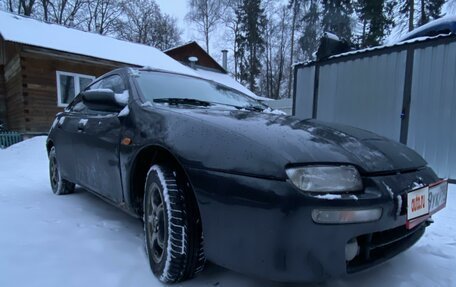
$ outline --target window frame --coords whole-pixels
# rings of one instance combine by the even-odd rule
[[[88,78],[92,80],[92,81],[96,79],[96,77],[94,76],[83,74],[70,72],[60,71],[56,70],[57,91],[57,106],[60,107],[65,108],[76,98],[78,94],[82,91],[80,87],[80,78]],[[61,75],[66,76],[73,77],[74,79],[74,89],[75,95],[73,99],[68,103],[63,103],[62,101],[60,76],[63,76]]]

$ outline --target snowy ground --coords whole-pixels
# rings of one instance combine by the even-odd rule
[[[143,247],[142,223],[80,189],[74,194],[66,196],[53,196],[48,181],[47,159],[44,146],[45,137],[38,137],[0,151],[0,287],[19,286],[44,286],[48,287],[75,286],[119,287],[136,286],[161,286],[149,270]],[[383,265],[363,273],[315,286],[334,286],[338,287],[353,286],[401,286],[456,286],[456,226],[456,186],[451,186],[447,208],[434,217],[436,223],[429,228],[423,239],[415,246],[408,251]],[[197,279],[177,286],[314,286],[305,284],[295,285],[279,284],[253,278],[235,273],[210,264]]]

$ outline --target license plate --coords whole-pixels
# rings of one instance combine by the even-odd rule
[[[444,180],[428,186],[411,191],[407,195],[407,228],[410,229],[429,218],[433,214],[444,208],[446,205],[447,198],[448,182]]]
[[[442,209],[446,206],[448,187],[448,183],[447,181],[443,181],[441,182],[436,184],[429,187],[429,212],[431,215]]]
[[[429,204],[428,200],[429,194],[429,187],[425,187],[413,191],[408,193],[407,196],[407,219],[410,220],[424,215],[429,213]]]

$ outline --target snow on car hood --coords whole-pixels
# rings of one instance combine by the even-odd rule
[[[216,109],[174,109],[179,113],[191,118],[200,120],[213,128],[211,132],[206,133],[206,142],[214,143],[221,147],[227,144],[223,142],[217,143],[217,138],[226,138],[227,132],[236,138],[237,151],[231,147],[227,147],[231,153],[237,153],[239,159],[243,153],[251,155],[255,154],[253,161],[264,162],[259,157],[268,158],[268,161],[278,165],[282,171],[287,164],[309,164],[336,163],[356,165],[363,173],[374,173],[416,169],[425,166],[426,162],[416,152],[401,144],[367,131],[346,126],[327,123],[311,120],[301,120],[294,117],[254,112],[234,111],[227,111]],[[216,168],[224,169],[220,163]],[[223,133],[223,137],[219,135]]]

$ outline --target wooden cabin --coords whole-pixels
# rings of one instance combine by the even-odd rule
[[[0,65],[0,71],[3,75],[0,79],[0,121],[5,122],[7,129],[30,134],[47,132],[55,116],[59,112],[83,89],[95,78],[123,64],[78,55],[70,54],[7,41],[0,39],[2,54]]]
[[[75,96],[96,78],[113,69],[124,66],[132,66],[137,67],[146,66],[210,79],[225,84],[250,95],[256,97],[253,93],[237,82],[213,59],[200,47],[193,41],[184,51],[182,46],[166,51],[171,57],[153,47],[119,40],[110,37],[82,31],[40,21],[0,11],[0,122],[9,130],[31,135],[36,134],[43,134],[48,132],[56,113],[61,112]],[[189,51],[203,61],[198,63],[198,67],[189,68],[182,58],[185,54]]]
[[[217,72],[226,74],[227,72],[224,67],[223,67],[214,59],[195,41],[192,41],[187,43],[164,51],[164,53],[176,60],[184,64],[189,66],[194,65],[197,67],[213,70]],[[193,64],[190,60],[191,56],[195,58],[195,62]]]

